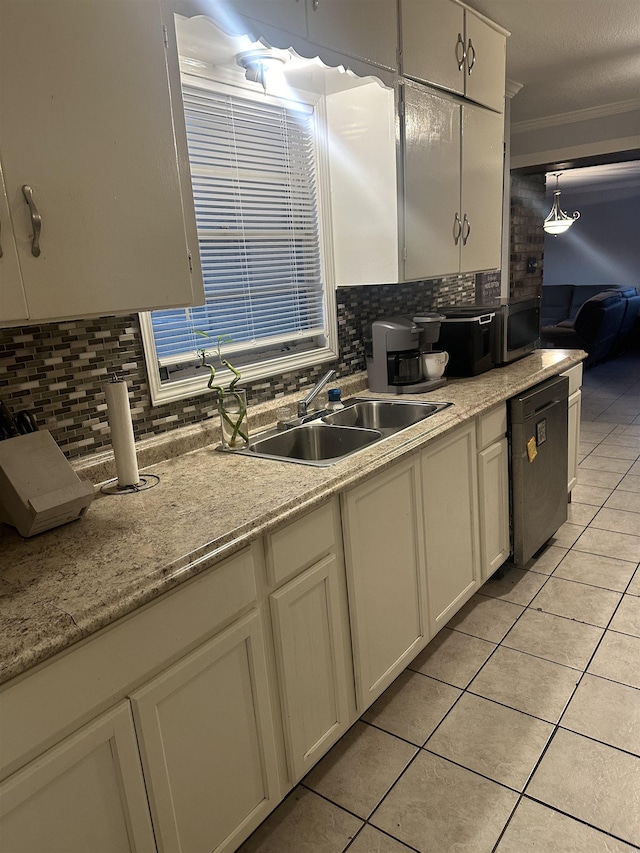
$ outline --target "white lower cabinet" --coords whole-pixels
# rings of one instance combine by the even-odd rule
[[[509,555],[508,456],[505,403],[429,441],[424,448],[394,463],[205,572],[1,689],[0,774],[0,853],[153,853],[233,853],[292,787],[391,683]],[[568,371],[575,418],[573,437],[577,454],[581,368]]]
[[[504,403],[477,417],[479,511],[481,580],[485,582],[509,558],[510,550],[509,461],[508,457],[507,422],[506,404]]]
[[[583,370],[582,364],[578,364],[561,374],[569,378],[568,416],[568,490],[569,496],[578,481],[579,446],[580,438],[581,402],[581,389]]]
[[[580,389],[571,394],[568,399],[568,493],[570,494],[578,481],[579,444],[580,436],[581,402],[581,398],[582,394]]]
[[[279,696],[289,785],[295,784],[346,730],[355,721],[355,702],[346,582],[338,497],[328,502],[265,537],[266,589],[271,615],[275,663],[273,694]]]
[[[256,609],[131,695],[131,697],[159,853],[223,853],[234,850],[267,815],[280,798],[276,766],[276,756],[261,615]]]
[[[508,559],[510,551],[508,467],[508,443],[505,437],[478,452],[479,510],[481,557],[481,579],[486,580]]]
[[[343,564],[335,554],[330,554],[270,596],[275,648],[289,776],[292,783],[298,781],[348,728],[353,718],[353,682],[348,627],[348,611]]]
[[[430,627],[432,636],[438,632],[480,585],[478,521],[478,501],[475,428],[473,423],[457,429],[428,445],[421,453],[421,465],[424,500],[423,512]]]
[[[394,465],[343,494],[343,525],[358,714],[362,713],[389,685],[428,641],[426,582],[420,513],[422,501],[418,457]]]
[[[0,849],[5,853],[123,853],[153,853],[155,845],[129,701],[124,701],[46,752],[0,785]]]

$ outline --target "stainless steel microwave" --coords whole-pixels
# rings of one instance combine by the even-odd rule
[[[498,300],[490,309],[496,313],[494,324],[494,334],[492,344],[492,358],[495,365],[508,364],[530,353],[540,345],[540,331],[541,297],[531,297],[522,299],[507,298]]]

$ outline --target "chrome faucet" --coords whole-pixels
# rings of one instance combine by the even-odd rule
[[[298,418],[304,418],[307,414],[308,406],[335,374],[336,370],[332,369],[325,374],[304,398],[304,399],[298,402],[297,407],[297,412]]]

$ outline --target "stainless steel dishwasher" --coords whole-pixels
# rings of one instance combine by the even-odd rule
[[[557,376],[527,390],[509,401],[512,530],[513,544],[513,563],[521,567],[536,553],[567,519],[568,415],[568,378]]]

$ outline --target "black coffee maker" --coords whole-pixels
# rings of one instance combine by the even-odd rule
[[[427,314],[416,318],[396,316],[374,321],[372,325],[372,337],[366,352],[367,373],[370,390],[376,392],[401,394],[425,392],[439,387],[445,383],[445,378],[430,380],[424,377],[422,354],[431,350],[439,335],[441,317],[436,314]]]

